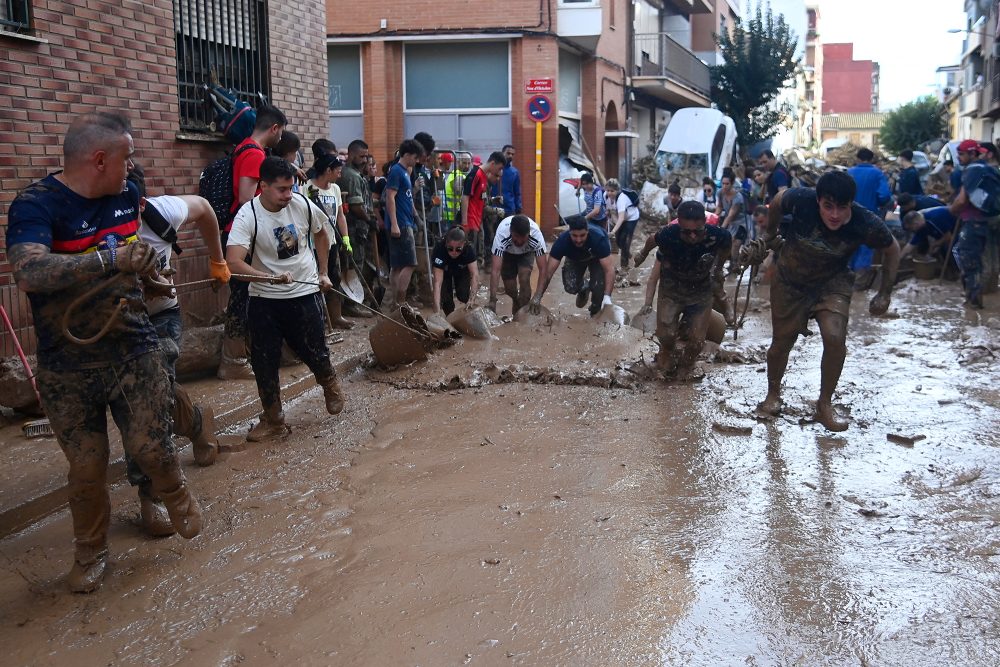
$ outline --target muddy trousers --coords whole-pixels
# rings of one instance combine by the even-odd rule
[[[967,220],[963,222],[953,249],[956,264],[959,268],[966,297],[971,299],[979,296],[982,292],[983,255],[986,250],[989,236],[988,222],[984,220]]]
[[[639,220],[623,222],[615,235],[615,240],[619,250],[620,260],[620,264],[623,269],[628,269],[630,265],[632,240]]]
[[[106,412],[110,408],[112,418],[120,431],[125,452],[151,482],[151,491],[157,495],[175,490],[184,480],[171,436],[171,386],[162,353],[153,351],[111,367],[64,372],[39,369],[37,379],[43,407],[69,464],[68,482],[69,504],[72,516],[77,561],[83,564],[93,562],[107,547],[107,535],[110,518],[110,500],[107,482],[109,446]]]
[[[468,271],[464,268],[455,272],[445,270],[441,290],[441,307],[446,316],[455,310],[455,298],[467,304],[470,298],[471,282],[471,277]]]
[[[248,321],[249,283],[241,280],[231,279],[228,284],[230,293],[225,315],[224,328],[224,338],[246,340],[248,333]]]
[[[712,296],[706,296],[694,299],[678,300],[671,298],[661,282],[657,308],[657,321],[656,336],[660,345],[660,351],[656,360],[670,372],[677,369],[689,369],[693,367],[703,347],[709,324],[709,318],[712,308]],[[675,352],[678,339],[684,341],[684,347],[680,356]]]
[[[322,385],[335,377],[335,371],[330,360],[324,333],[324,313],[321,293],[315,293],[289,299],[276,299],[251,296],[249,303],[250,343],[250,360],[255,376],[261,402],[265,412],[276,409],[280,404],[280,389],[279,368],[281,360],[282,343],[287,342],[289,346],[314,374],[318,383]]]
[[[605,292],[605,279],[604,272],[599,259],[594,259],[584,262],[574,261],[567,258],[564,262],[562,270],[562,277],[564,288],[567,293],[577,295],[585,286],[585,274],[589,271],[589,282],[586,286],[590,291],[590,311],[592,315],[601,309]]]
[[[199,407],[193,404],[188,394],[176,381],[175,365],[179,355],[183,327],[179,308],[174,308],[149,316],[157,333],[171,387],[173,397],[171,414],[172,420],[172,433],[193,440],[202,434],[202,413]],[[127,479],[131,485],[137,486],[149,496],[150,480],[126,450],[125,455]]]

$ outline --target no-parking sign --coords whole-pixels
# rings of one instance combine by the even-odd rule
[[[550,99],[544,95],[534,95],[528,100],[527,107],[528,114],[533,121],[541,123],[549,119],[552,113],[552,105]]]

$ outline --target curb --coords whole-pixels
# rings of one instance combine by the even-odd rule
[[[68,485],[64,482],[61,486],[46,493],[0,513],[0,540],[28,528],[68,505]],[[239,423],[250,419],[259,413],[259,402],[256,396],[252,399],[216,415],[216,427],[218,431],[226,430]],[[306,373],[301,377],[296,378],[281,388],[282,399],[288,401],[299,397],[316,384],[311,373]],[[124,481],[126,468],[124,458],[118,458],[109,463],[107,480],[110,487]],[[354,355],[335,365],[338,374],[342,377],[358,367],[368,356],[368,352]],[[189,449],[191,445],[186,445],[177,451],[179,453]]]

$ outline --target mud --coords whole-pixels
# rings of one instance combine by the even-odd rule
[[[296,429],[288,441],[224,455],[212,468],[189,469],[190,483],[202,501],[209,524],[196,540],[144,540],[133,525],[137,505],[125,488],[114,493],[112,569],[103,591],[87,598],[63,593],[69,519],[63,515],[0,543],[0,647],[8,664],[598,665],[992,665],[1000,663],[1000,585],[998,396],[991,365],[958,363],[967,335],[997,313],[966,314],[954,284],[931,290],[905,284],[895,298],[896,319],[869,318],[864,297],[853,303],[848,359],[836,401],[851,412],[851,428],[836,436],[805,420],[818,391],[820,336],[801,339],[790,357],[783,416],[758,424],[751,412],[766,390],[762,362],[708,365],[700,385],[585,383],[650,356],[656,346],[635,329],[597,324],[567,301],[552,301],[552,326],[506,323],[488,340],[465,339],[431,354],[431,361],[391,371],[367,370],[344,380],[348,407],[340,417],[326,416],[318,387],[285,408]],[[751,315],[740,335],[741,351],[750,356],[768,343],[767,315]],[[641,304],[641,288],[614,297],[631,313]],[[886,439],[890,434],[927,437],[904,447]]]
[[[448,321],[451,325],[465,336],[481,340],[494,339],[492,329],[502,324],[495,313],[486,308],[479,307],[471,311],[460,309],[452,312],[448,317]]]

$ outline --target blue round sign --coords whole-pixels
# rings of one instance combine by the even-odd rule
[[[536,122],[543,122],[549,119],[552,113],[552,104],[548,97],[544,95],[534,95],[529,100],[527,106],[528,113],[532,120]]]

